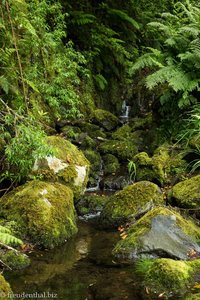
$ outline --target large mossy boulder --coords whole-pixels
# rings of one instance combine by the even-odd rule
[[[50,183],[36,180],[26,183],[26,184],[15,189],[11,192],[1,198],[0,199],[0,216],[9,221],[15,221],[15,232],[22,238],[28,238],[32,242],[47,248],[51,248],[63,242],[77,232],[75,211],[73,201],[73,192],[67,187],[59,183]]]
[[[3,276],[4,275],[0,275],[0,300],[5,300],[12,299],[12,295],[13,293],[8,282],[7,282]]]
[[[117,226],[127,221],[132,217],[132,218],[144,213],[150,209],[155,205],[160,205],[164,204],[163,196],[161,191],[159,187],[155,184],[147,181],[141,181],[124,188],[123,190],[110,197],[109,201],[106,204],[102,212],[101,219],[103,224],[110,226]]]
[[[198,175],[191,178],[178,183],[172,188],[172,192],[170,196],[173,203],[174,201],[176,205],[183,208],[194,209],[199,209],[200,207],[200,175]]]
[[[99,109],[95,109],[93,113],[93,122],[97,124],[102,127],[108,131],[110,131],[117,127],[117,126],[119,123],[119,121],[117,117],[110,112],[105,110]]]
[[[73,191],[75,197],[79,197],[85,190],[88,181],[89,169],[89,162],[84,155],[82,151],[78,150],[78,148],[70,142],[59,136],[50,136],[47,138],[47,142],[52,149],[54,156],[50,156],[42,159],[37,159],[32,172],[44,180],[56,182],[57,181],[65,185],[70,187]]]
[[[163,294],[164,299],[168,299],[172,297],[172,299],[196,300],[200,299],[194,295],[187,296],[183,298],[181,297],[193,286],[197,285],[198,283],[197,279],[199,271],[200,264],[200,260],[189,261],[185,261],[175,260],[164,258],[159,259],[147,259],[136,262],[136,270],[141,277],[142,281],[142,285],[144,289],[148,290],[149,297],[144,298],[151,299],[158,299],[160,294]]]
[[[126,233],[126,238],[118,242],[113,251],[116,256],[130,260],[140,257],[170,257],[185,260],[189,259],[192,252],[199,253],[200,249],[198,242],[200,242],[200,229],[193,221],[184,218],[178,213],[165,207],[159,207],[150,211],[137,221],[130,226]]]
[[[134,161],[136,165],[137,172],[136,174],[136,178],[138,181],[143,180],[149,180],[159,184],[160,185],[169,184],[181,179],[185,174],[186,169],[187,165],[186,161],[182,159],[182,155],[175,150],[172,146],[167,144],[163,144],[162,146],[158,147],[155,151],[153,156],[151,157],[145,152],[141,152],[134,157]]]

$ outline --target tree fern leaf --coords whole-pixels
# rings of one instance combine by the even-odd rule
[[[1,225],[0,226],[0,234],[3,233],[9,233],[10,235],[10,230],[7,228]]]
[[[163,13],[162,12],[161,17],[167,19],[168,20],[170,18],[175,20],[179,20],[179,18],[175,15],[168,12],[166,13],[167,12]]]
[[[98,74],[94,76],[94,78],[98,86],[101,90],[104,90],[108,83],[104,76],[100,74]]]
[[[21,240],[8,233],[2,232],[0,232],[0,243],[2,243],[8,245],[21,245],[24,243]]]
[[[155,59],[152,54],[147,53],[143,55],[134,63],[134,64],[130,69],[130,74],[132,75],[137,71],[146,67],[163,67],[162,63]]]
[[[179,30],[178,33],[181,34],[187,33],[194,37],[195,38],[199,35],[200,31],[199,29],[192,26],[188,26],[190,25],[186,26],[182,26]]]
[[[73,18],[72,23],[74,23],[80,25],[80,26],[92,23],[96,20],[96,17],[92,14],[87,14],[83,12],[79,11],[74,11],[76,12],[71,13],[71,15]]]
[[[139,30],[140,28],[139,23],[136,21],[131,17],[124,11],[116,9],[108,9],[108,12],[111,14],[118,16],[120,19],[129,23],[135,28]]]
[[[166,35],[170,35],[171,33],[170,27],[169,26],[164,24],[160,22],[151,22],[147,24],[148,26],[161,30],[159,31],[163,31]]]

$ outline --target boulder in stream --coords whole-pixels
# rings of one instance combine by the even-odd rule
[[[57,181],[65,185],[70,187],[73,191],[76,198],[78,198],[85,190],[88,181],[89,169],[89,162],[81,151],[75,146],[70,142],[59,136],[50,136],[47,138],[47,142],[52,149],[54,155],[41,159],[37,159],[33,168],[33,174],[40,177],[44,180],[53,182]]]
[[[113,251],[116,256],[126,260],[133,260],[139,257],[168,257],[177,259],[188,260],[192,255],[192,253],[198,256],[200,252],[200,247],[197,242],[200,242],[200,229],[193,221],[182,217],[178,212],[164,207],[157,207],[147,213],[141,218],[130,226],[126,233],[126,238],[118,242]]]
[[[104,226],[115,227],[130,220],[143,214],[149,210],[155,205],[160,205],[164,204],[163,195],[159,187],[155,184],[148,181],[142,181],[133,184],[124,188],[123,190],[118,192],[112,196],[110,198],[107,202],[102,212],[101,217],[101,221]]]
[[[189,292],[191,286],[194,286],[198,284],[198,280],[200,263],[199,259],[191,261],[186,261],[176,260],[165,258],[158,259],[147,259],[139,260],[136,264],[136,270],[138,274],[143,279],[140,283],[144,290],[148,290],[148,296],[144,294],[144,299],[156,299],[161,298],[158,296],[163,294],[164,299],[170,299],[168,298],[177,299],[192,300],[196,300],[200,299],[198,296],[192,295],[184,297],[179,298],[188,292]]]
[[[0,300],[5,300],[12,299],[12,291],[9,284],[5,279],[3,276],[4,275],[0,275]]]
[[[199,209],[200,199],[200,175],[198,175],[191,178],[178,183],[172,188],[172,192],[170,196],[171,200],[175,202],[176,205],[183,208],[194,209]],[[197,210],[198,215],[200,215],[200,214]]]
[[[27,183],[17,188],[0,198],[0,216],[9,221],[15,221],[15,228],[16,235],[22,238],[28,238],[32,242],[47,248],[51,248],[63,242],[77,232],[76,221],[76,216],[73,201],[73,192],[67,187],[59,183],[50,183],[37,180],[27,182]]]

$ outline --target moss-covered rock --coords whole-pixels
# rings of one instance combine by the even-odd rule
[[[193,249],[198,253],[200,249],[197,243],[200,241],[200,229],[192,220],[183,218],[180,214],[173,210],[163,207],[157,207],[147,213],[141,218],[130,226],[126,233],[126,238],[118,242],[113,251],[114,254],[120,257],[126,258],[129,260],[144,256],[148,257],[153,255],[156,257],[174,257],[185,260],[189,259],[188,253]]]
[[[117,226],[122,223],[126,222],[129,218],[140,214],[149,209],[154,205],[159,205],[164,204],[163,196],[161,191],[159,187],[155,184],[147,181],[142,181],[126,187],[121,191],[112,196],[107,203],[104,208],[101,217],[103,223],[109,225],[113,226]]]
[[[75,126],[65,125],[67,126],[62,127],[60,131],[61,131],[66,138],[70,140],[76,140],[76,139],[79,135],[81,133],[81,129],[79,127]]]
[[[115,140],[125,140],[129,138],[130,138],[132,132],[132,128],[127,124],[125,125],[124,125],[120,127],[112,134],[112,138]]]
[[[121,141],[117,140],[111,140],[101,143],[101,145],[99,147],[99,149],[100,153],[105,154],[111,154],[115,156],[120,160],[123,161],[128,161],[126,160],[131,159],[137,154],[138,150],[137,147],[134,142],[135,141],[129,140],[125,140]]]
[[[2,274],[1,276],[0,274],[0,300],[5,300],[12,299],[12,291],[8,282],[7,283],[5,279]]]
[[[104,195],[96,195],[92,194],[92,195],[87,194],[81,197],[81,198],[76,205],[76,208],[79,215],[88,215],[90,214],[95,215],[99,215],[99,211],[100,213],[105,205],[105,204],[108,199],[108,197]]]
[[[145,129],[150,128],[148,127],[152,126],[153,119],[152,117],[152,113],[151,112],[147,113],[143,118],[136,117],[130,120],[129,124],[132,129],[132,130]]]
[[[49,183],[36,180],[26,183],[26,184],[15,189],[11,192],[1,198],[0,199],[0,215],[8,221],[15,221],[16,226],[16,231],[21,238],[29,238],[31,242],[41,245],[48,248],[51,248],[63,242],[77,232],[75,211],[73,203],[73,193],[69,188],[59,183]]]
[[[91,149],[95,149],[97,145],[96,141],[92,138],[90,136],[86,135],[81,144],[81,149],[89,149],[87,148]]]
[[[181,179],[185,174],[187,163],[182,158],[182,156],[173,150],[172,146],[164,144],[156,149],[153,156],[151,158],[146,152],[142,152],[136,155],[133,160],[136,164],[137,173],[136,178],[138,181],[143,180],[150,180],[161,185],[168,184]]]
[[[149,296],[157,299],[160,294],[164,293],[165,297],[168,299],[169,296],[173,296],[178,298],[183,295],[189,290],[191,286],[195,285],[195,276],[197,273],[200,266],[200,260],[188,261],[180,261],[164,258],[153,260],[141,260],[136,263],[136,269],[139,274],[143,278],[142,285],[143,287],[148,289],[149,293]],[[199,299],[198,297],[195,298],[195,294],[190,296],[191,297],[181,298],[186,300]]]
[[[7,266],[13,270],[17,270],[25,268],[25,267],[29,266],[30,262],[30,260],[28,256],[16,250],[0,250],[0,259],[5,265],[6,268]]]
[[[89,168],[89,162],[84,155],[82,151],[78,150],[72,143],[59,136],[49,136],[47,139],[47,143],[51,146],[55,156],[51,156],[41,159],[36,160],[33,170],[33,173],[40,176],[43,180],[54,181],[52,182],[58,181],[63,184],[70,187],[73,191],[76,198],[77,198],[84,192],[87,185],[88,180]]]
[[[95,109],[93,113],[93,122],[96,123],[105,129],[109,131],[114,130],[112,129],[116,128],[119,123],[119,121],[117,117],[111,113],[111,112],[100,109]]]
[[[199,208],[200,200],[200,175],[198,175],[191,178],[178,183],[172,188],[172,193],[171,195],[173,201],[174,199],[176,204],[180,207],[187,208],[193,208],[197,209]]]
[[[83,152],[85,156],[88,160],[90,163],[90,170],[88,184],[89,187],[96,186],[99,179],[100,174],[102,166],[102,163],[100,154],[98,152],[88,149],[90,150],[84,150]]]
[[[115,156],[111,154],[108,154],[103,156],[104,172],[105,175],[114,173],[118,170],[120,166],[119,161]]]
[[[78,123],[78,125],[81,129],[81,131],[85,133],[90,136],[90,137],[94,139],[95,138],[99,137],[104,138],[106,138],[106,132],[105,134],[104,129],[101,128],[97,125],[90,123],[82,121]]]

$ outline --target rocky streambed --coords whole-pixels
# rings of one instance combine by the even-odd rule
[[[109,112],[97,109],[90,121],[78,121],[73,124],[59,124],[59,134],[47,137],[47,142],[52,151],[52,156],[37,159],[26,183],[14,189],[0,198],[1,242],[4,236],[5,244],[1,244],[0,251],[1,264],[4,270],[13,269],[3,273],[10,284],[11,289],[0,274],[0,291],[9,298],[12,290],[21,299],[51,298],[79,300],[100,299],[173,299],[196,300],[200,299],[199,291],[200,287],[200,234],[199,221],[200,177],[198,169],[195,174],[187,173],[187,158],[179,146],[165,142],[160,144],[150,113],[142,118],[134,118],[127,124],[123,124]],[[18,250],[8,248],[10,244],[19,245]],[[97,189],[101,189],[101,194],[97,193]],[[87,189],[90,193],[83,193]],[[111,190],[111,194],[104,193]]]

